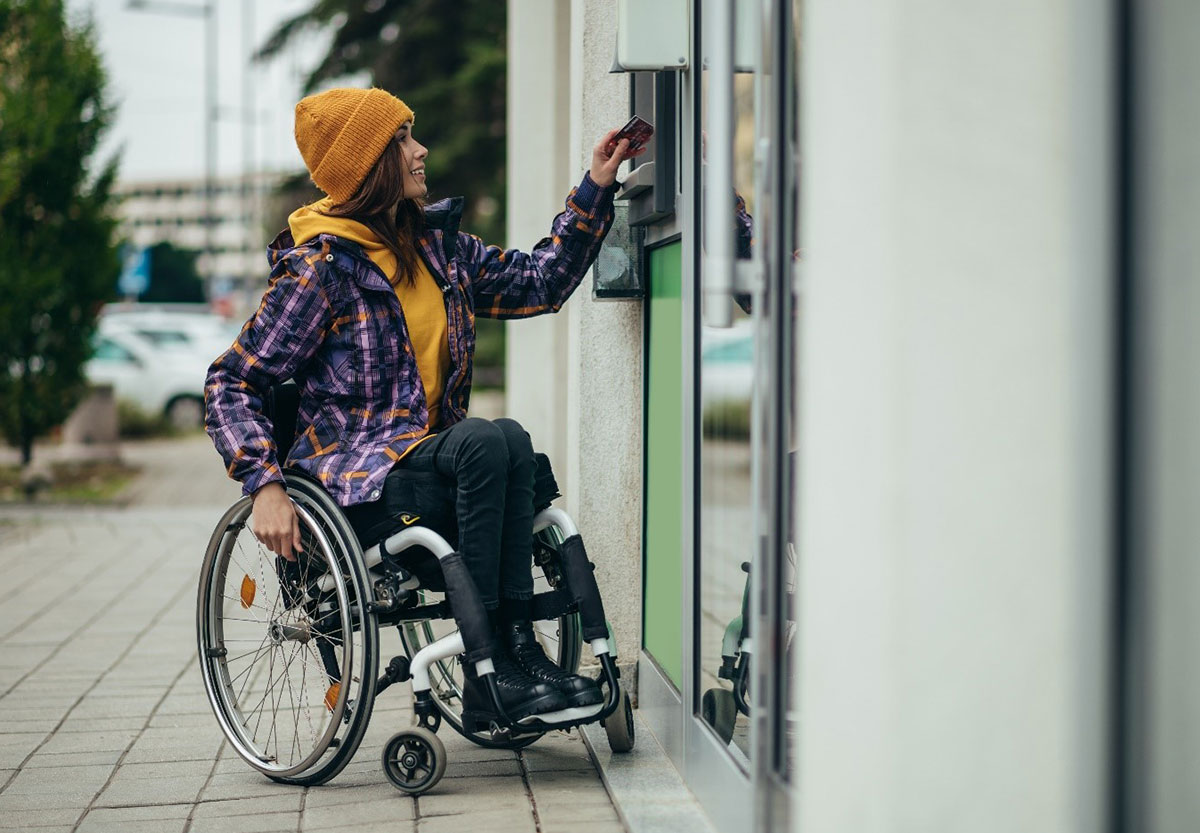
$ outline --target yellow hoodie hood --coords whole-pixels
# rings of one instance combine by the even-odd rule
[[[348,218],[331,216],[322,213],[333,206],[332,198],[327,197],[319,201],[299,208],[289,216],[288,221],[295,245],[300,245],[324,233],[333,235],[359,244],[373,263],[380,268],[389,281],[394,283],[397,269],[396,257],[367,226]]]

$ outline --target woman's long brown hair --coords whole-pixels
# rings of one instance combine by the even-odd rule
[[[410,166],[399,143],[394,140],[389,143],[356,192],[347,202],[334,205],[322,212],[329,216],[344,217],[357,221],[370,229],[397,258],[397,270],[392,283],[398,286],[402,281],[410,286],[415,282],[419,267],[417,240],[424,223],[423,201],[419,198],[403,199],[404,182]]]

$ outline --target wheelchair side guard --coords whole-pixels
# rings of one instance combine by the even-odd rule
[[[724,632],[721,651],[722,657],[722,664],[718,672],[719,678],[732,680],[736,662],[744,636],[743,617],[739,615],[727,625]]]
[[[561,548],[562,561],[568,584],[575,600],[579,607],[583,639],[593,643],[598,640],[604,640],[606,654],[609,632],[602,602],[593,570],[593,565],[589,561],[580,535],[576,532],[564,541]],[[598,646],[593,644],[593,651]]]
[[[487,662],[490,667],[493,650],[493,642],[490,625],[476,585],[471,577],[462,555],[457,552],[439,559],[447,589],[447,594],[455,620],[458,625],[467,661],[475,663]]]

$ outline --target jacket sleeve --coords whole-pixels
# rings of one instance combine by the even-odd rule
[[[736,258],[741,259],[748,259],[752,258],[753,232],[753,219],[747,212],[745,199],[735,191],[735,242]],[[752,298],[749,293],[735,292],[734,299],[741,309],[748,314],[752,313]]]
[[[543,239],[528,253],[486,245],[477,237],[462,232],[459,236],[457,257],[467,270],[476,315],[494,318],[522,318],[559,310],[579,284],[598,253],[613,220],[612,202],[616,186],[600,187],[586,173],[584,178],[566,199],[565,210],[554,219],[549,237]]]
[[[312,267],[297,257],[281,262],[255,315],[248,321],[230,349],[215,360],[208,372],[205,388],[206,430],[225,463],[230,477],[241,482],[243,494],[250,495],[269,482],[282,482],[283,478],[272,437],[272,424],[263,412],[263,401],[271,386],[287,380],[314,355],[322,343],[331,318],[331,305]]]

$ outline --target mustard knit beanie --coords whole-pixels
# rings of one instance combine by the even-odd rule
[[[305,97],[295,107],[295,131],[296,142],[314,183],[337,203],[344,203],[352,197],[403,123],[414,118],[412,110],[399,99],[379,88],[364,89],[340,88]]]

